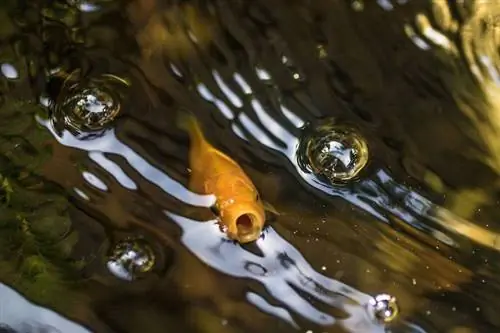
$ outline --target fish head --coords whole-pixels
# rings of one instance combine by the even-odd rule
[[[253,200],[239,201],[235,200],[232,204],[228,205],[221,210],[220,217],[227,230],[227,234],[229,238],[236,240],[241,243],[246,243],[254,241],[260,237],[265,221],[265,213],[264,208],[260,200]]]

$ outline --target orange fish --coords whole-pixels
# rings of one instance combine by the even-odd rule
[[[246,243],[254,241],[260,237],[266,219],[265,212],[265,206],[257,190],[250,179],[236,162],[207,142],[195,116],[189,113],[180,112],[177,123],[180,128],[188,132],[190,139],[189,161],[191,170],[189,189],[199,194],[213,194],[216,198],[216,202],[212,209],[227,233],[228,237],[241,243]]]

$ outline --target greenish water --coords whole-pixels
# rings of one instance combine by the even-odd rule
[[[493,2],[400,1],[246,1],[74,0],[38,1],[4,1],[0,6],[0,278],[0,330],[22,332],[329,332],[499,332],[499,224],[500,122],[498,56],[500,7]],[[255,184],[262,198],[279,213],[269,213],[260,239],[243,246],[227,238],[211,208],[214,197],[189,191],[189,138],[175,124],[178,113],[190,111],[198,118],[209,142],[238,162]]]

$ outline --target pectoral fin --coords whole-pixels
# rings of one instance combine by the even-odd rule
[[[281,215],[276,209],[276,208],[269,203],[270,202],[264,201],[263,202],[263,206],[265,210],[269,212],[274,214],[275,215]]]
[[[264,201],[263,204],[263,206],[265,210],[266,222],[271,222],[271,223],[276,221],[277,216],[282,215],[269,203]]]

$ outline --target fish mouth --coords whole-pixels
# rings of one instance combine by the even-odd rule
[[[241,214],[235,221],[236,227],[238,240],[243,243],[252,242],[259,238],[260,234],[260,230],[259,225],[257,221],[257,217],[253,214],[249,213]]]

